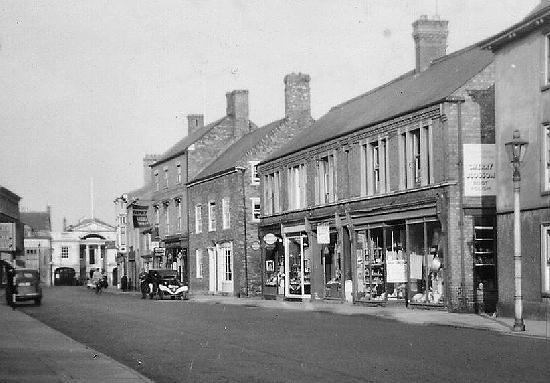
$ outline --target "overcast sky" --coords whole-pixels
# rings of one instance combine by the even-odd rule
[[[500,31],[522,19],[540,0],[384,0],[234,1],[212,0],[144,1],[132,0],[46,1],[0,0],[0,184],[22,197],[21,208],[44,211],[51,204],[54,229],[60,230],[63,217],[71,224],[91,215],[90,178],[94,179],[95,216],[112,224],[115,220],[114,197],[143,185],[142,160],[145,153],[162,153],[186,134],[186,114],[203,113],[207,124],[225,115],[225,92],[235,89],[249,89],[250,118],[259,126],[280,118],[284,115],[284,75],[293,71],[311,75],[312,111],[314,119],[322,116],[330,107],[356,96],[413,68],[414,58],[411,23],[422,14],[438,14],[449,22],[448,53],[463,48]]]

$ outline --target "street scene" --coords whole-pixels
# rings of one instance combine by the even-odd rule
[[[86,1],[37,3],[25,0],[4,2],[0,28],[0,154],[0,382],[255,382],[548,381],[550,348],[550,0],[376,0],[324,1],[248,0]]]

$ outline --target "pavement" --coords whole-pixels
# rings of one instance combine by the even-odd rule
[[[5,304],[4,291],[0,290],[0,378],[0,382],[108,382],[119,383],[142,382],[153,382],[146,377],[97,351],[79,343],[33,318]],[[260,297],[240,298],[228,296],[195,294],[190,297],[190,301],[212,304],[236,305],[281,310],[296,310],[334,313],[340,315],[365,315],[394,320],[410,324],[430,326],[435,325],[486,330],[510,336],[526,337],[550,340],[550,315],[548,321],[525,320],[526,332],[513,332],[514,318],[495,317],[486,315],[450,313],[445,311],[406,308],[400,305],[375,306],[353,305],[337,302],[300,302],[280,300],[265,300]],[[139,292],[123,292],[115,288],[110,288],[104,293],[140,296]]]

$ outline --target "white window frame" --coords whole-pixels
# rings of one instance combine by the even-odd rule
[[[67,246],[62,246],[61,249],[61,258],[64,259],[68,259],[69,257],[69,247]]]
[[[260,222],[261,210],[262,212],[260,198],[256,197],[252,197],[251,199],[250,197],[251,203],[251,221],[254,222]],[[255,207],[258,206],[258,208]]]
[[[273,173],[269,174],[264,177],[264,215],[271,215],[280,212],[280,174],[278,171]]]
[[[543,294],[550,297],[550,223],[546,223],[541,226],[541,289]]]
[[[227,197],[222,199],[222,225],[223,229],[229,229],[230,227],[230,198]]]
[[[165,184],[164,188],[168,188],[169,186],[169,180],[168,167],[165,167],[164,170],[164,174]]]
[[[306,207],[306,176],[307,178],[306,168],[305,164],[299,164],[288,168],[287,173],[288,196],[289,210],[300,209]]]
[[[202,206],[201,204],[197,204],[195,207],[195,233],[200,234],[198,233],[202,233]]]
[[[208,231],[216,231],[216,226],[217,225],[216,218],[216,202],[214,201],[209,201],[208,204]]]
[[[200,279],[203,278],[203,256],[202,249],[196,249],[195,252],[195,259],[196,263],[195,267],[196,271],[196,278]]]
[[[160,191],[160,185],[159,174],[158,170],[154,172],[155,182],[155,189],[156,191]]]
[[[334,152],[320,157],[316,162],[317,169],[316,170],[316,183],[315,188],[316,202],[318,205],[322,205],[336,201],[336,156]]]
[[[260,183],[260,178],[258,174],[258,171],[257,166],[259,163],[259,161],[249,161],[249,166],[251,178],[251,180],[250,184],[253,185],[259,185]]]
[[[542,146],[541,150],[542,170],[542,176],[543,178],[541,184],[544,192],[550,191],[550,124],[543,124],[542,135]]]
[[[432,125],[431,121],[427,122],[419,123],[399,136],[400,170],[400,186],[409,189],[427,185],[434,183],[433,154]]]
[[[175,202],[176,202],[177,218],[177,228],[178,232],[181,232],[182,228],[182,206],[181,199],[176,199]]]
[[[181,164],[179,163],[176,164],[177,174],[177,183],[180,184],[181,184],[182,180],[182,171]]]
[[[169,205],[167,204],[163,204],[164,208],[165,220],[165,226],[166,234],[170,233],[170,218]]]

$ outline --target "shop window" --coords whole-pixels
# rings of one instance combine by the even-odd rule
[[[542,169],[543,167],[543,181],[542,183],[544,191],[550,191],[550,124],[548,124],[543,126],[543,149],[542,147],[543,153],[542,158],[543,164]]]
[[[260,198],[251,198],[251,205],[252,217],[252,221],[258,222],[260,220],[261,212]]]
[[[264,199],[265,203],[264,208],[264,214],[269,215],[280,212],[280,176],[278,171],[273,173],[265,176],[264,181]]]
[[[541,270],[542,292],[546,295],[550,295],[550,224],[542,225],[542,229],[541,264],[542,268]]]
[[[216,204],[213,200],[208,203],[208,231],[216,231]]]
[[[317,161],[316,188],[316,204],[320,205],[335,202],[336,200],[336,191],[335,184],[336,180],[335,155],[329,155],[324,157],[323,157]]]
[[[195,231],[198,235],[198,233],[202,233],[202,205],[199,204],[195,206]]]
[[[295,209],[304,208],[306,205],[306,169],[304,164],[299,165],[288,168],[288,193],[289,209]]]
[[[222,199],[222,223],[223,229],[226,229],[230,228],[230,200],[229,198],[226,198]]]
[[[195,251],[196,265],[196,278],[203,278],[203,258],[202,249],[196,249]]]
[[[258,170],[257,168],[259,161],[249,161],[249,166],[251,177],[251,185],[259,185],[260,182],[260,178],[258,174]]]

